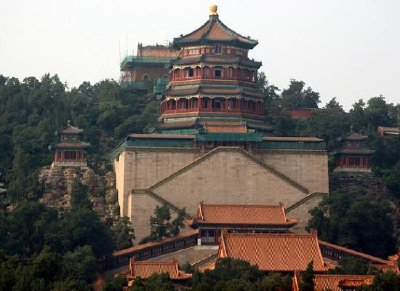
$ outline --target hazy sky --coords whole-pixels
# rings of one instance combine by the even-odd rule
[[[263,63],[261,70],[265,72],[269,81],[280,88],[287,88],[290,79],[303,80],[322,96],[322,105],[335,96],[347,109],[360,98],[366,99],[382,94],[389,102],[400,103],[400,0],[287,0],[263,1],[241,0],[192,1],[186,0],[153,1],[119,0],[110,1],[94,0],[65,1],[49,0],[24,1],[18,0],[0,0],[0,74],[22,78],[29,76],[41,77],[45,73],[56,74],[71,87],[77,86],[85,80],[94,83],[103,79],[119,79],[119,61],[128,53],[136,52],[137,41],[146,44],[163,43],[197,28],[208,19],[209,5],[213,3],[217,4],[220,18],[229,27],[242,34],[258,40],[259,44],[249,55]]]

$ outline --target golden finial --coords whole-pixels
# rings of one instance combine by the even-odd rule
[[[218,6],[214,4],[210,6],[210,16],[218,15],[217,11],[218,7]]]

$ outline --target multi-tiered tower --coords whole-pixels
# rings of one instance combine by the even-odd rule
[[[245,132],[249,131],[262,131],[268,128],[264,125],[263,94],[258,90],[257,81],[257,72],[262,63],[248,58],[249,50],[255,47],[258,43],[257,41],[239,34],[229,28],[220,21],[217,11],[217,6],[213,4],[210,8],[209,20],[199,28],[188,34],[174,39],[173,46],[180,51],[177,59],[173,60],[170,72],[170,79],[164,99],[161,105],[161,129],[165,132],[177,132],[193,133],[198,129],[204,129],[207,133],[207,128],[213,128],[218,125],[222,127],[221,131]]]

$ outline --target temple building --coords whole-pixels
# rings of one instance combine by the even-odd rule
[[[208,123],[213,126],[222,122],[223,127],[221,131],[225,131],[229,126],[229,131],[238,132],[253,130],[264,131],[268,129],[264,123],[264,113],[263,94],[258,90],[257,81],[257,73],[262,63],[248,58],[249,50],[258,45],[257,41],[239,34],[226,26],[219,18],[215,4],[210,11],[209,20],[199,28],[188,34],[174,39],[173,45],[179,52],[178,57],[172,61],[172,67],[170,71],[170,82],[167,87],[166,95],[161,105],[161,128],[167,132],[175,132],[183,128],[186,133],[194,133],[198,127],[203,127],[205,131],[214,132],[208,130]]]
[[[135,284],[135,279],[139,278],[144,279],[148,278],[153,274],[161,274],[166,273],[169,277],[170,280],[174,283],[183,284],[192,278],[192,274],[185,273],[184,271],[179,270],[178,262],[177,260],[167,261],[136,261],[134,257],[130,259],[129,266],[129,271],[127,276],[128,284],[128,288]]]
[[[221,231],[225,228],[228,232],[241,233],[281,233],[288,232],[289,228],[296,224],[297,220],[286,217],[285,210],[283,205],[221,205],[200,203],[199,206],[196,219],[192,222],[192,227],[198,227],[198,245],[219,245],[221,238]]]
[[[56,166],[60,167],[87,167],[86,154],[86,150],[89,146],[89,144],[81,141],[81,137],[83,130],[79,128],[72,126],[68,120],[68,125],[60,130],[60,142],[54,146],[55,150],[54,156],[54,160],[52,164],[52,167]]]
[[[228,258],[239,259],[247,261],[252,265],[256,265],[262,271],[289,272],[293,274],[296,271],[305,271],[309,263],[313,260],[313,270],[318,273],[327,271],[328,267],[325,263],[320,249],[316,232],[309,234],[303,234],[283,233],[279,234],[261,233],[233,233],[223,232],[217,258]]]
[[[121,74],[120,79],[120,83],[123,88],[128,88],[134,91],[147,94],[153,93],[160,96],[164,94],[165,88],[169,80],[169,68],[171,60],[177,56],[178,51],[170,46],[157,45],[151,46],[144,46],[139,42],[137,49],[137,55],[135,56],[131,55],[124,58],[120,66]]]
[[[208,20],[199,28],[190,33],[174,39],[172,46],[178,51],[177,57],[171,60],[168,85],[162,99],[158,130],[150,134],[129,134],[113,153],[120,214],[131,218],[137,241],[145,237],[150,233],[149,220],[157,206],[165,204],[175,213],[184,207],[188,216],[195,217],[201,200],[204,204],[249,205],[285,205],[288,215],[299,218],[299,222],[292,227],[293,231],[303,231],[310,215],[308,211],[316,206],[329,191],[327,154],[325,142],[317,137],[285,137],[271,136],[270,127],[265,124],[263,94],[257,88],[257,71],[262,64],[249,58],[250,51],[258,42],[242,35],[223,24],[218,15],[216,6],[212,6]]]
[[[365,136],[351,130],[351,132],[344,136],[339,139],[340,143],[340,148],[334,152],[335,160],[335,167],[334,171],[347,172],[357,171],[358,172],[371,172],[369,160],[374,151],[368,148],[367,143],[368,136]]]

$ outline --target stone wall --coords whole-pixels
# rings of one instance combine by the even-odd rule
[[[307,188],[310,193],[317,192],[329,193],[328,163],[328,159],[326,151],[304,151],[282,150],[269,150],[267,151],[260,151],[255,153],[264,163],[283,173],[290,178]]]
[[[221,147],[209,152],[203,152],[199,149],[126,149],[115,163],[115,170],[117,174],[117,186],[122,215],[129,216],[133,223],[138,241],[149,234],[149,219],[157,205],[161,205],[164,201],[177,208],[185,208],[190,215],[194,215],[199,202],[227,204],[276,204],[280,202],[284,203],[285,207],[291,206],[313,192],[328,192],[327,155],[324,151],[317,152],[293,151],[274,151],[268,150],[251,153]],[[305,227],[308,211],[318,203],[318,198],[309,201],[300,207],[295,214],[301,217],[301,228]],[[150,191],[153,195],[147,194],[146,189]]]
[[[201,156],[202,154],[199,150],[185,149],[147,149],[146,148],[133,150],[129,149],[122,152],[119,157],[118,161],[114,161],[114,168],[116,173],[117,181],[118,198],[121,216],[128,216],[128,196],[130,191],[134,189],[146,189],[184,167],[191,163]]]

